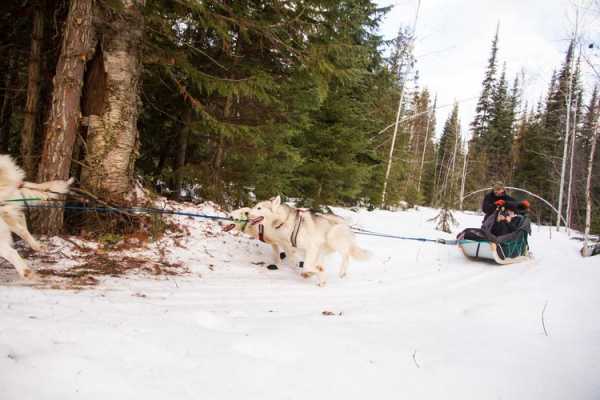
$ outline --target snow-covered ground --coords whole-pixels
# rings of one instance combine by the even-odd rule
[[[269,260],[270,247],[238,235],[220,233],[216,224],[179,218],[191,227],[182,247],[172,246],[168,255],[171,262],[180,261],[192,272],[175,276],[132,275],[106,279],[86,290],[53,290],[14,285],[0,286],[0,400],[55,399],[362,399],[600,399],[600,257],[583,259],[577,254],[581,244],[546,228],[534,227],[531,243],[536,261],[503,267],[466,260],[454,246],[360,236],[359,242],[375,254],[369,263],[351,263],[347,279],[339,280],[335,256],[328,265],[329,282],[325,288],[317,287],[314,280],[303,280],[292,266],[271,272],[261,263]],[[401,212],[336,210],[363,228],[385,233],[412,236],[443,237],[428,220],[437,211],[425,208]],[[454,230],[479,226],[480,216],[456,213],[461,225]]]

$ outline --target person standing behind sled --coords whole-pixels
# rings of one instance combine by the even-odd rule
[[[514,203],[516,202],[515,199],[508,195],[502,182],[497,182],[493,185],[493,189],[491,192],[487,193],[483,200],[482,206],[482,210],[485,215],[484,220],[493,213],[499,208],[505,207],[509,202]]]

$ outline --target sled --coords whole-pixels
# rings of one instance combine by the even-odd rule
[[[581,255],[584,257],[589,257],[597,255],[600,255],[600,243],[596,244],[594,244],[584,245],[581,250]]]
[[[483,260],[489,260],[501,265],[507,265],[521,262],[533,259],[529,253],[528,249],[521,255],[510,257],[502,256],[503,252],[502,247],[493,242],[489,241],[461,240],[458,244],[464,255],[468,258],[474,260],[480,259]]]
[[[458,245],[465,256],[470,259],[477,260],[485,260],[492,261],[501,265],[507,265],[521,262],[531,260],[532,256],[529,250],[528,237],[531,233],[531,223],[529,219],[526,215],[521,215],[519,225],[515,231],[505,235],[499,236],[492,235],[492,227],[496,219],[497,214],[495,213],[484,220],[481,229],[471,228],[466,229],[457,236]]]

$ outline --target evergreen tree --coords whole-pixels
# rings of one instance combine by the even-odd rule
[[[437,94],[430,108],[429,118],[426,129],[427,137],[424,143],[421,158],[420,172],[418,186],[418,191],[423,203],[430,205],[433,200],[433,192],[435,176],[437,154],[436,153],[436,145],[434,141],[437,121],[436,118]]]
[[[561,173],[565,146],[568,146],[567,139],[567,120],[573,123],[572,115],[568,116],[568,109],[572,111],[577,97],[575,91],[579,78],[575,76],[573,68],[574,64],[573,60],[575,47],[575,41],[570,42],[563,65],[548,96],[544,121],[544,141],[543,152],[546,156],[545,160],[546,173],[549,178],[542,195],[547,198],[558,200],[561,187]],[[563,201],[563,206],[568,202]],[[571,132],[572,126],[568,126]]]
[[[499,25],[498,25],[492,42],[490,54],[482,83],[482,91],[477,104],[475,117],[471,124],[471,139],[468,145],[468,151],[469,155],[467,169],[467,180],[466,184],[467,192],[473,191],[485,186],[489,178],[489,166],[488,153],[486,150],[486,143],[490,143],[488,137],[491,123],[494,119],[494,110],[499,105],[494,103],[497,96],[497,74],[499,30]]]
[[[461,172],[458,171],[462,154],[460,150],[461,143],[460,136],[459,108],[456,102],[452,111],[445,123],[438,146],[437,155],[437,162],[435,199],[434,204],[446,207],[450,207],[457,204],[458,196],[457,185]]]
[[[580,135],[580,139],[577,144],[576,152],[577,156],[575,160],[576,182],[576,197],[573,209],[575,227],[583,227],[585,222],[585,213],[586,201],[585,185],[587,177],[587,165],[589,158],[592,137],[599,121],[600,113],[600,96],[598,92],[598,86],[594,86],[588,105],[584,107]],[[597,151],[593,163],[594,166],[591,189],[592,199],[595,203],[596,210],[600,202],[600,157]],[[600,215],[597,211],[593,216],[592,221],[592,231],[598,232],[600,229]]]
[[[514,138],[513,128],[517,101],[515,92],[518,92],[518,87],[513,87],[512,91],[509,93],[506,77],[506,66],[504,66],[502,73],[495,88],[493,98],[492,118],[488,132],[482,139],[482,146],[489,164],[486,172],[486,182],[492,182],[498,180],[505,182],[509,182],[512,174],[512,146]]]
[[[483,88],[476,107],[476,115],[471,125],[473,145],[477,148],[480,138],[485,137],[493,116],[494,99],[493,98],[496,85],[497,64],[497,60],[499,33],[499,25],[492,41],[491,52],[482,84]]]

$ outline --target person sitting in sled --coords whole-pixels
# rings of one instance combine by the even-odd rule
[[[497,212],[496,220],[491,230],[492,234],[498,237],[514,232],[521,226],[523,215],[528,210],[530,205],[527,199],[518,203],[514,201],[498,207]]]
[[[521,217],[512,210],[509,210],[504,212],[499,212],[497,216],[496,221],[492,228],[492,234],[498,237],[499,236],[505,235],[516,231],[519,225]]]
[[[515,199],[508,195],[506,192],[504,184],[499,181],[493,184],[493,190],[485,195],[482,205],[482,211],[485,213],[484,220],[489,216],[495,212],[499,207],[503,207],[510,203],[516,203]]]

